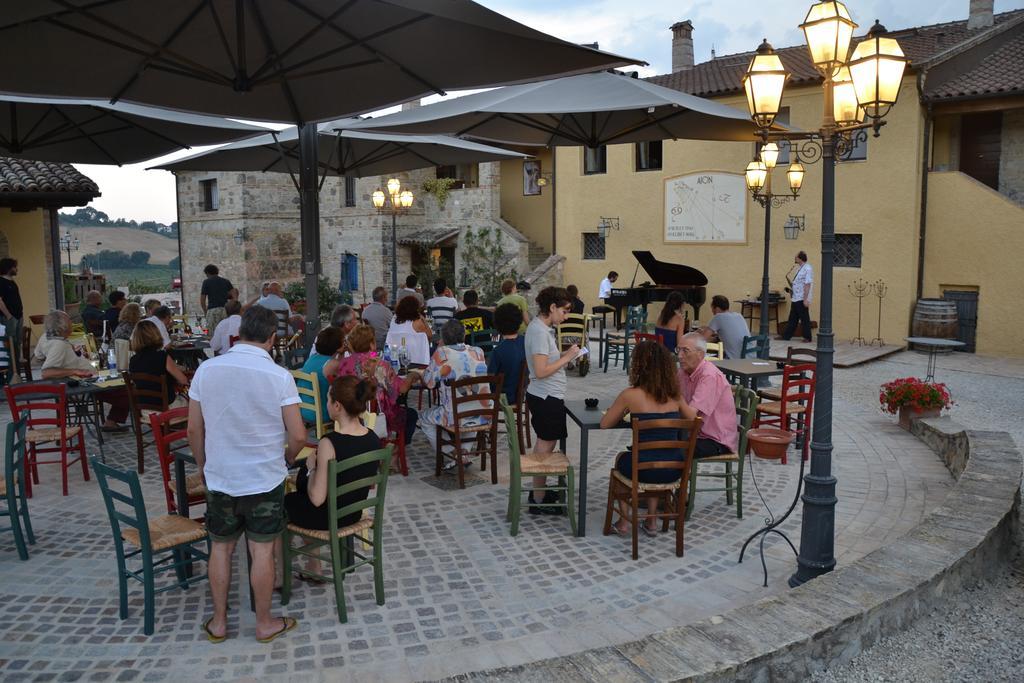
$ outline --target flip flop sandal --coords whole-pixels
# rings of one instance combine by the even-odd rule
[[[300,581],[314,585],[323,585],[329,582],[319,578],[303,574],[297,572],[292,574],[294,578]]]
[[[257,638],[257,642],[262,643],[269,643],[285,633],[292,630],[297,627],[297,619],[290,617],[281,617],[283,625],[281,629],[266,637],[262,638]]]
[[[644,534],[650,537],[656,537],[659,533],[656,528],[653,530],[649,528],[644,524],[641,524],[640,527]]]
[[[209,641],[210,642],[216,644],[224,642],[227,638],[226,631],[224,635],[218,636],[212,633],[208,625],[214,620],[212,616],[203,623],[201,627]]]

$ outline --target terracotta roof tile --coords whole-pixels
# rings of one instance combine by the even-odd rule
[[[1019,35],[1013,38],[984,58],[976,67],[932,88],[925,87],[924,99],[931,100],[1017,93],[1024,92],[1024,30]]]
[[[46,162],[0,157],[0,193],[90,193],[99,194],[99,189],[96,183],[68,163]]]
[[[742,77],[753,54],[752,51],[719,57],[696,65],[693,69],[647,78],[650,82],[699,96],[714,96],[740,92],[742,88]],[[967,20],[951,22],[893,31],[889,34],[898,39],[902,48],[912,64],[925,61],[978,34],[978,30],[967,30]],[[800,45],[776,49],[783,63],[792,74],[791,84],[808,84],[822,81],[811,63],[806,46]],[[1024,13],[1023,9],[994,15],[995,26],[1016,19]]]

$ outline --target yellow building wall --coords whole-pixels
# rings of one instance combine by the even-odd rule
[[[629,286],[636,265],[631,250],[650,250],[658,260],[689,265],[708,276],[707,298],[720,293],[735,301],[760,290],[764,242],[764,210],[748,198],[746,212],[747,242],[739,245],[664,244],[663,190],[665,178],[699,171],[742,172],[754,153],[754,142],[665,141],[663,170],[634,172],[633,145],[609,146],[607,174],[583,176],[581,148],[560,148],[557,157],[557,215],[558,253],[566,257],[565,284],[576,283],[587,306],[595,304],[599,282],[610,269],[619,271],[621,285]],[[854,338],[857,330],[857,305],[847,286],[859,278],[869,281],[883,279],[889,288],[883,305],[882,338],[889,342],[902,343],[915,296],[922,124],[914,79],[908,76],[902,87],[900,101],[887,118],[881,137],[869,139],[867,161],[838,163],[836,174],[836,232],[863,234],[862,268],[837,268],[834,272],[834,327],[838,339]],[[772,212],[770,287],[781,291],[786,285],[784,277],[797,251],[805,250],[816,273],[811,318],[818,321],[820,273],[821,164],[809,164],[800,198]],[[790,126],[809,130],[820,125],[823,101],[820,86],[787,90],[783,105],[790,107]],[[609,232],[605,261],[582,261],[582,232],[594,232],[600,216],[620,217],[622,230]],[[806,215],[806,230],[794,241],[784,240],[782,228],[789,214]],[[869,339],[876,336],[877,298],[865,299],[862,335]],[[739,97],[720,98],[720,102],[745,110],[745,102]],[[776,187],[786,187],[785,168],[778,167],[774,174]],[[707,303],[700,312],[706,322],[711,311]],[[641,271],[636,283],[650,279]],[[785,319],[788,309],[783,305],[779,315]]]
[[[501,161],[501,218],[513,226],[529,239],[549,252],[553,251],[552,246],[552,209],[553,195],[556,190],[553,183],[541,188],[541,195],[523,195],[523,159]],[[541,165],[541,172],[546,174],[552,171],[552,150],[540,150],[536,156]]]
[[[47,211],[41,209],[25,212],[14,212],[6,208],[0,208],[0,231],[7,240],[9,256],[18,260],[19,272],[16,279],[23,302],[25,325],[31,325],[28,319],[30,315],[47,313],[52,307],[52,272],[49,267],[48,242],[46,236],[49,230]],[[42,328],[33,328],[33,338],[38,339],[42,332]]]
[[[944,289],[976,289],[979,293],[978,307],[977,354],[1022,357],[1021,334],[1020,294],[1024,284],[1024,268],[1020,263],[1020,256],[1024,251],[1024,208],[962,172],[931,172],[929,179],[925,262],[924,297],[941,297]]]

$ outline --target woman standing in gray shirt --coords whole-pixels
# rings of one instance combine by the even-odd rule
[[[538,315],[530,321],[525,334],[525,350],[530,380],[526,395],[526,400],[531,416],[531,423],[537,437],[534,447],[534,454],[553,453],[557,442],[567,436],[565,407],[564,402],[566,386],[565,366],[579,355],[579,346],[575,344],[563,352],[559,351],[552,327],[563,322],[571,309],[571,300],[565,288],[547,287],[537,294]],[[556,507],[537,507],[535,503],[553,504],[557,502],[556,492],[547,490],[542,501],[536,501],[532,492],[529,497],[529,513],[534,514],[564,514],[564,509]],[[543,490],[547,484],[546,477],[533,477],[533,490]]]

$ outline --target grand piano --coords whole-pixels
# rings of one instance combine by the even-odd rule
[[[636,269],[630,288],[612,288],[610,297],[605,300],[606,304],[617,309],[627,306],[641,305],[646,309],[648,303],[665,301],[671,292],[678,291],[682,293],[685,302],[691,305],[694,311],[694,320],[699,319],[699,311],[706,299],[706,286],[709,280],[701,271],[686,265],[663,262],[655,259],[650,251],[639,251],[635,250],[631,252],[638,262],[637,271],[641,265],[654,282],[645,282],[638,286],[634,286],[636,281]]]

